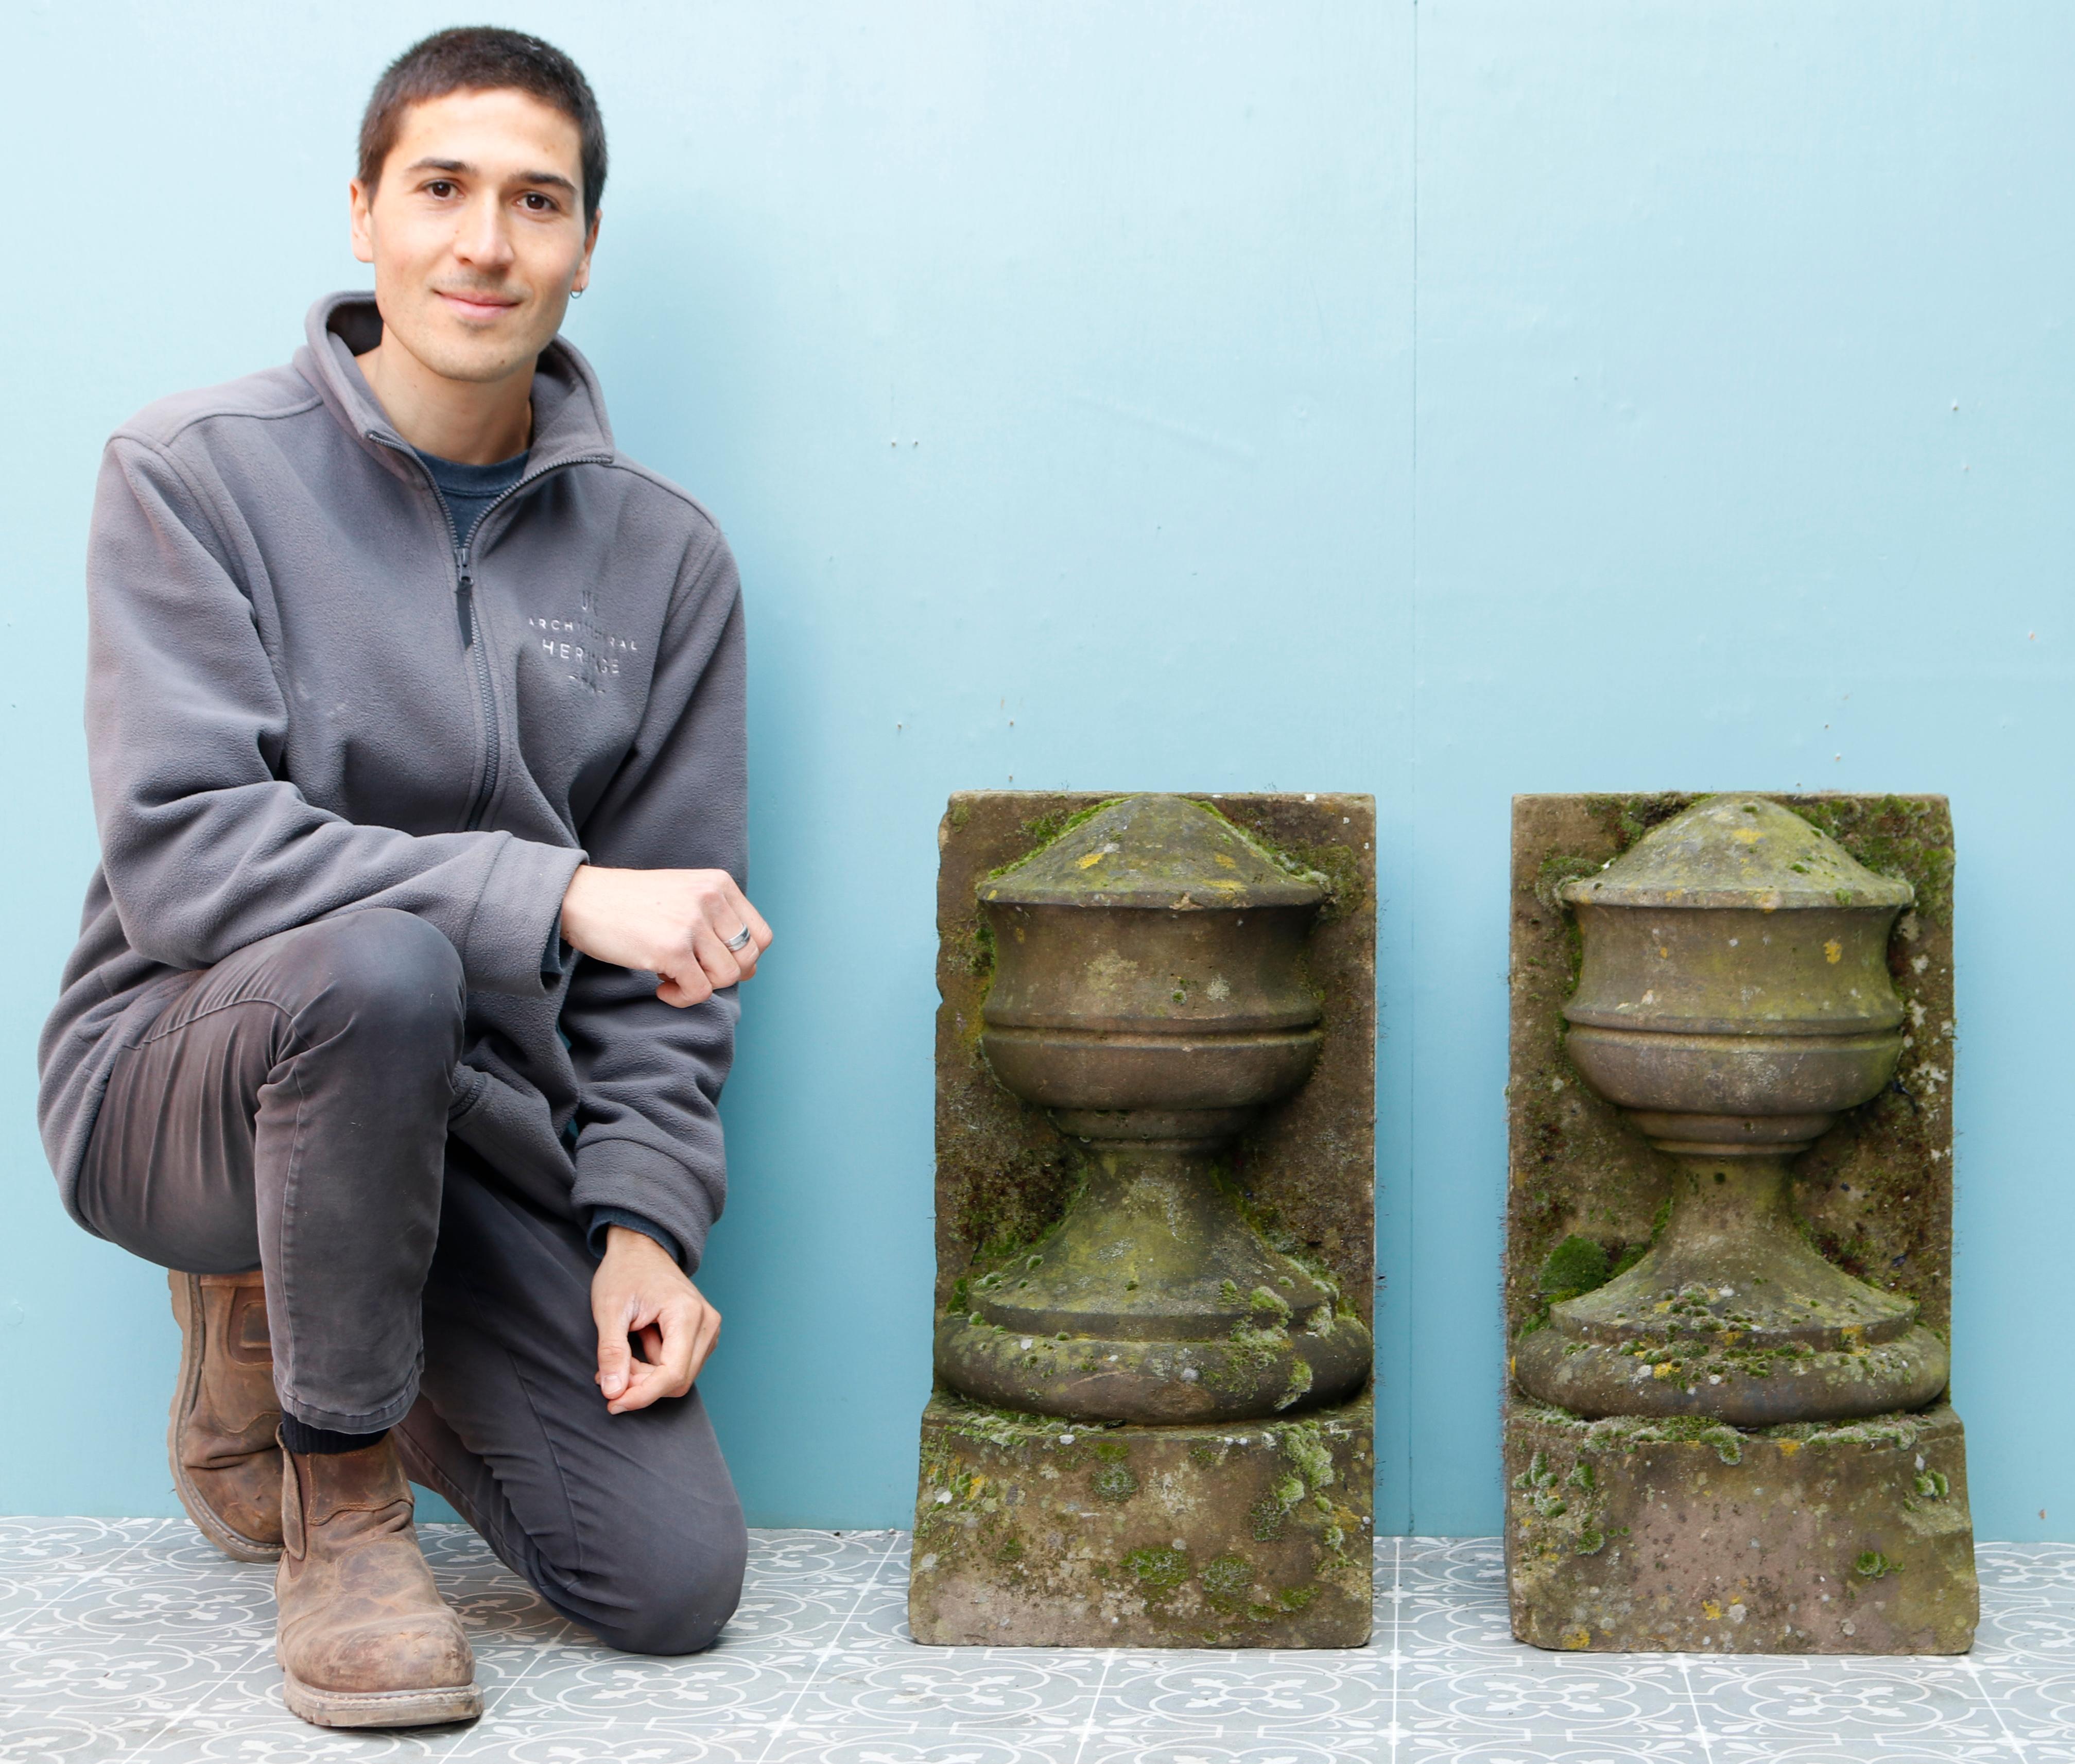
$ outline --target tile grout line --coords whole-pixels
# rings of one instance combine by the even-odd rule
[[[498,1687],[495,1699],[486,1697],[483,1713],[437,1755],[449,1758],[466,1755],[472,1741],[483,1736],[491,1717],[500,1710],[506,1699],[547,1656],[551,1650],[566,1643],[575,1627],[567,1618],[561,1618],[553,1634],[545,1636],[532,1645],[531,1657],[516,1675]],[[451,1600],[448,1601],[449,1609],[454,1609]]]
[[[226,1682],[232,1681],[271,1650],[271,1642],[263,1642],[241,1659],[230,1672],[218,1675],[185,1707],[167,1715],[130,1756],[139,1759],[147,1754],[177,1726],[194,1718],[212,1696],[221,1691]]]
[[[1120,1650],[1109,1649],[1104,1652],[1102,1670],[1087,1714],[1084,1718],[1072,1764],[1080,1764],[1094,1730],[1096,1717],[1100,1712],[1109,1677]]]
[[[1676,1656],[1677,1663],[1695,1725],[1692,1737],[1699,1741],[1704,1764],[1713,1764],[1709,1736],[1701,1714],[1690,1670],[1690,1656],[1682,1653]]]
[[[775,1723],[763,1751],[759,1754],[757,1764],[767,1764],[772,1758],[772,1749],[790,1729],[793,1716],[803,1704],[824,1664],[837,1651],[859,1609],[879,1584],[880,1574],[898,1548],[902,1534],[896,1528],[889,1532],[889,1542],[873,1566],[851,1609],[827,1646],[818,1651],[815,1663],[785,1714]]]
[[[2028,1742],[2012,1733],[1997,1700],[1983,1683],[1979,1663],[1969,1657],[1962,1657],[1959,1663],[1974,1686],[1977,1693],[1989,1708],[2003,1737],[2003,1742],[2014,1757],[2023,1760],[2030,1755]]]

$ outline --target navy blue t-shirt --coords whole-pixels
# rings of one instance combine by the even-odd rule
[[[529,454],[528,451],[492,464],[479,466],[454,462],[417,449],[418,457],[427,466],[445,500],[458,551],[465,546],[479,517],[496,499],[516,486],[523,477]]]

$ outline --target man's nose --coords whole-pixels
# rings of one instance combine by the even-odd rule
[[[494,196],[470,204],[458,231],[454,247],[458,258],[478,267],[500,268],[511,263],[513,255],[502,202]]]

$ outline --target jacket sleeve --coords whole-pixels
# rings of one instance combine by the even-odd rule
[[[739,1002],[732,987],[689,1008],[668,1006],[654,996],[658,978],[578,958],[561,1021],[579,1082],[574,1199],[579,1208],[616,1208],[654,1222],[674,1238],[686,1269],[695,1269],[726,1194],[726,1169],[718,1101],[731,1062]],[[579,830],[593,863],[607,867],[725,869],[747,886],[747,830],[743,622],[735,565],[717,532],[686,561],[661,638],[648,706],[631,752]]]
[[[557,921],[562,896],[584,854],[487,831],[424,836],[351,822],[314,805],[277,772],[287,734],[288,704],[230,553],[190,479],[161,448],[118,435],[105,454],[89,539],[87,727],[90,773],[106,877],[127,942],[143,956],[182,969],[205,967],[264,937],[352,909],[381,906],[412,912],[437,927],[455,946],[470,988],[520,994],[543,993],[540,953]]]

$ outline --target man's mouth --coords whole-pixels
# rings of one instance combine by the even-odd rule
[[[471,320],[491,321],[520,304],[516,297],[478,290],[434,290],[435,293],[459,316]]]

